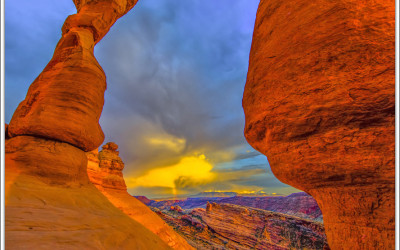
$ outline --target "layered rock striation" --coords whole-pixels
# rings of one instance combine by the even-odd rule
[[[95,150],[87,153],[88,163],[87,172],[90,180],[102,194],[104,194],[111,203],[134,220],[140,223],[158,236],[171,247],[175,249],[192,249],[192,247],[178,234],[169,226],[156,214],[148,207],[127,192],[127,188],[123,176],[122,171],[124,168],[124,164],[119,156],[118,145],[112,142],[103,145],[103,149],[99,152]]]
[[[5,146],[5,245],[7,249],[126,249],[169,249],[168,245],[152,232],[120,211],[89,181],[87,173],[87,158],[84,152],[95,149],[102,143],[104,136],[98,123],[104,100],[103,94],[106,88],[106,79],[103,71],[93,55],[94,46],[108,31],[115,21],[135,5],[136,0],[90,0],[84,1],[74,0],[78,13],[67,18],[62,29],[62,36],[50,61],[43,71],[30,86],[25,100],[21,102],[14,114],[7,129],[7,138]]]
[[[178,200],[163,200],[159,201],[151,200],[144,196],[135,197],[146,205],[152,207],[157,208],[161,210],[165,210],[173,206],[178,206],[186,210],[196,208],[206,208],[207,203],[217,203],[221,204],[225,203],[238,205],[247,207],[263,209],[268,211],[277,212],[302,218],[322,222],[322,213],[317,203],[313,197],[303,192],[296,193],[286,196],[274,196],[250,197],[246,196],[222,197],[204,197],[190,198]]]
[[[317,201],[322,211],[329,244],[333,249],[394,249],[395,221],[395,137],[395,96],[394,92],[395,74],[395,1],[331,1],[321,0],[309,2],[304,0],[274,1],[261,0],[257,14],[249,62],[249,69],[243,99],[246,122],[244,134],[253,147],[267,156],[273,172],[281,181],[311,194]]]
[[[283,214],[257,209],[230,204],[226,204],[208,203],[206,209],[201,208],[197,208],[186,214],[175,209],[158,211],[159,215],[179,232],[183,236],[197,249],[272,249],[276,250],[291,249],[329,249],[324,232],[324,228],[322,224],[317,222]]]

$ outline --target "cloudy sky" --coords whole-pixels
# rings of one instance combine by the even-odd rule
[[[105,142],[114,141],[120,146],[120,154],[125,164],[124,174],[130,193],[134,195],[146,195],[150,197],[165,197],[177,195],[188,195],[211,190],[246,192],[259,192],[289,194],[298,190],[279,182],[272,174],[266,157],[257,152],[247,144],[243,135],[244,117],[241,101],[246,77],[250,47],[258,0],[141,0],[134,8],[114,25],[109,33],[95,48],[95,55],[106,73],[108,88],[105,95],[105,103],[100,123],[106,136]],[[5,5],[5,119],[7,124],[19,102],[23,100],[29,86],[49,61],[61,34],[61,27],[66,17],[76,12],[72,0],[7,0]]]

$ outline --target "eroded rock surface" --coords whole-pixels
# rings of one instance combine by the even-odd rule
[[[103,94],[106,88],[106,79],[103,71],[93,55],[94,45],[105,35],[116,20],[132,8],[137,1],[131,0],[99,0],[83,1],[75,0],[78,13],[68,17],[62,29],[62,36],[56,48],[52,59],[30,87],[25,100],[21,102],[14,114],[7,129],[9,137],[5,142],[5,244],[7,249],[171,249],[168,245],[152,232],[117,209],[89,180],[87,173],[87,158],[84,151],[94,150],[102,143],[104,136],[98,123],[104,102]]]
[[[84,1],[74,0],[79,13],[69,16],[62,27],[62,36],[56,47],[53,57],[43,71],[30,86],[25,100],[20,103],[9,124],[9,132],[10,136],[27,135],[38,136],[69,143],[88,152],[98,147],[104,141],[104,135],[98,122],[101,114],[104,102],[104,92],[106,88],[106,77],[104,72],[94,56],[93,52],[95,44],[107,33],[116,20],[127,12],[136,4],[137,0],[124,1],[120,0],[108,0]]]
[[[144,226],[160,237],[165,242],[171,247],[175,249],[192,249],[192,247],[179,235],[170,227],[156,214],[149,208],[127,192],[127,188],[124,181],[122,171],[124,167],[124,163],[119,156],[118,145],[112,142],[103,145],[103,149],[99,152],[95,150],[87,153],[88,159],[88,166],[87,170],[89,178],[91,181],[108,199],[115,206],[130,217]]]
[[[280,1],[261,0],[257,14],[250,56],[249,68],[243,101],[246,120],[245,135],[251,145],[267,156],[273,172],[281,181],[308,192],[316,199],[322,211],[329,244],[333,249],[394,249],[395,221],[395,167],[394,163],[395,101],[394,89],[395,77],[395,1],[314,1],[298,0]]]

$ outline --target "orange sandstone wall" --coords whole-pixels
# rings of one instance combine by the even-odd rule
[[[282,181],[311,194],[317,201],[322,211],[329,245],[333,249],[394,249],[395,217],[395,137],[395,2],[391,0],[358,1],[353,0],[337,1],[318,0],[314,1],[298,0],[261,0],[257,14],[250,56],[249,69],[243,99],[243,106],[246,118],[245,135],[248,141],[253,147],[267,156],[274,174]]]

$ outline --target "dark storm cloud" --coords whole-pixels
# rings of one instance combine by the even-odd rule
[[[216,151],[225,150],[230,147],[246,144],[243,135],[244,122],[241,101],[245,81],[253,24],[258,1],[221,1],[209,3],[202,1],[153,1],[140,1],[137,6],[114,26],[108,36],[96,47],[96,54],[107,75],[109,87],[106,96],[106,102],[101,122],[108,140],[113,140],[130,147],[130,152],[122,153],[128,162],[132,161],[139,166],[163,158],[169,153],[171,159],[192,152],[201,152],[209,155]],[[142,139],[149,126],[144,124],[150,124],[158,132],[185,139],[185,148],[180,152],[172,152],[168,149],[152,151],[154,145],[147,145]],[[116,125],[115,116],[127,116],[122,127]],[[155,153],[146,155],[134,153],[143,151],[144,147]]]

